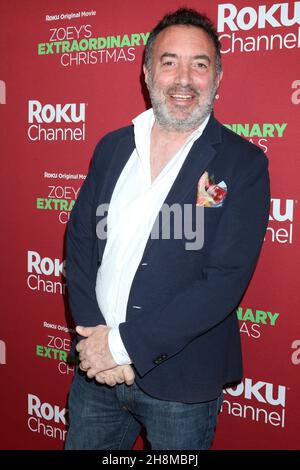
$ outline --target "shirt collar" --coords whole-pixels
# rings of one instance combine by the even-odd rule
[[[150,164],[150,140],[151,132],[155,119],[153,108],[150,108],[137,116],[132,120],[134,127],[135,145],[137,154],[141,160],[143,165],[146,169]],[[202,134],[209,120],[210,114],[189,137],[184,145],[187,145],[189,142],[194,141],[199,138]]]
[[[155,120],[153,108],[151,108],[141,113],[132,120],[134,127],[135,138],[141,133],[142,133],[145,140],[145,133],[149,138]],[[188,141],[196,136],[199,137],[201,136],[209,120],[210,114],[189,137]]]

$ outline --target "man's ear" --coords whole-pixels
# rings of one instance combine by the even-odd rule
[[[218,88],[223,77],[223,71],[221,71],[217,78],[218,84]]]
[[[146,66],[145,65],[144,63],[143,67],[144,77],[146,85],[148,86],[149,71],[148,70]]]

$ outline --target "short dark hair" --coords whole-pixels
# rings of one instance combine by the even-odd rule
[[[187,8],[180,8],[174,12],[166,14],[158,24],[154,28],[151,32],[146,45],[144,59],[144,64],[148,70],[150,68],[154,43],[159,33],[168,27],[175,25],[195,26],[205,31],[212,40],[214,44],[216,53],[216,70],[218,74],[222,71],[221,56],[221,44],[215,28],[211,20],[204,14],[200,14],[195,10]]]

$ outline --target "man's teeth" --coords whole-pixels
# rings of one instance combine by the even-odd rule
[[[170,95],[174,98],[179,99],[190,99],[193,97],[190,95]]]

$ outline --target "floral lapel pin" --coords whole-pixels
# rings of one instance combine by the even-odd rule
[[[197,206],[212,207],[218,207],[222,206],[225,199],[227,195],[227,187],[225,182],[221,181],[220,183],[216,184],[213,176],[209,176],[208,172],[206,170],[200,178],[198,182],[197,193],[197,199],[196,204]]]

